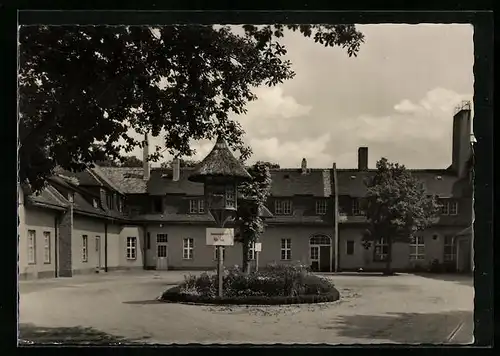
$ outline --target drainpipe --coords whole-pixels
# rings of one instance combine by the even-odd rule
[[[107,272],[108,272],[108,238],[107,229],[108,225],[107,220],[104,224],[104,250],[105,254],[104,259],[104,271]]]
[[[147,268],[147,258],[148,248],[147,250],[148,245],[147,245],[149,240],[148,237],[147,225],[145,223],[143,226],[144,235],[143,244],[143,269],[146,270]]]
[[[54,233],[55,231],[54,238],[54,253],[55,251],[54,260],[55,276],[56,278],[59,277],[58,268],[58,216],[55,216],[54,219]]]
[[[336,163],[333,163],[333,169],[334,191],[334,231],[335,259],[334,272],[338,272],[339,266],[339,245],[338,222],[339,215],[338,192],[338,185],[337,174]]]

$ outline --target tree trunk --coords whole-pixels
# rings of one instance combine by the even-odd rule
[[[393,275],[393,272],[391,267],[392,259],[392,240],[390,239],[388,239],[387,244],[387,254],[386,267],[384,273],[384,275]]]
[[[247,240],[244,240],[242,243],[242,270],[245,274],[249,274],[250,272],[250,264],[248,259],[248,255],[250,244],[251,243]]]

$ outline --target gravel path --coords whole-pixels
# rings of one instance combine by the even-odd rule
[[[153,343],[329,343],[337,344],[374,343],[468,343],[472,341],[473,288],[470,279],[463,277],[449,278],[445,280],[411,275],[401,275],[388,277],[368,275],[364,276],[334,275],[330,276],[341,293],[341,300],[331,303],[310,305],[274,306],[202,306],[162,303],[154,300],[167,288],[179,282],[184,272],[143,272],[132,274],[117,273],[95,276],[86,276],[48,281],[20,282],[20,310],[21,338],[24,330],[39,328],[59,328],[82,327],[135,341]]]

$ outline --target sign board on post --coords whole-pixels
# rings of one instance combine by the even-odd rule
[[[230,228],[206,228],[206,244],[213,246],[234,246],[234,229]]]
[[[254,247],[255,252],[261,252],[262,250],[262,243],[256,243],[255,242]]]

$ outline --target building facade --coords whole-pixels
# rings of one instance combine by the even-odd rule
[[[21,279],[71,276],[75,274],[103,272],[118,269],[216,269],[217,257],[214,247],[206,245],[205,228],[214,226],[214,221],[208,211],[204,198],[203,184],[190,182],[188,178],[193,169],[180,167],[177,159],[171,169],[151,169],[147,162],[140,168],[97,167],[78,173],[58,171],[41,193],[33,194],[23,185],[19,190],[19,242],[18,247],[19,273]],[[384,267],[387,247],[382,240],[367,248],[362,243],[362,234],[366,227],[366,220],[359,207],[366,190],[363,180],[375,172],[368,168],[368,149],[362,146],[358,152],[358,167],[354,169],[337,169],[334,164],[332,168],[309,169],[304,158],[299,168],[271,169],[272,180],[271,195],[267,203],[268,215],[265,232],[261,238],[262,250],[259,254],[259,265],[300,261],[319,271],[379,270]],[[470,271],[472,267],[472,209],[471,148],[470,137],[471,115],[470,108],[464,106],[454,117],[453,128],[452,165],[445,169],[412,170],[412,174],[423,182],[428,194],[438,196],[441,203],[441,213],[435,224],[409,243],[396,243],[393,248],[393,267],[397,270],[409,270],[428,267],[433,262],[445,263],[460,271]],[[242,249],[240,243],[224,249],[224,264],[228,266],[242,264]],[[255,264],[256,251],[250,249],[249,258]],[[144,155],[148,155],[146,145]]]

